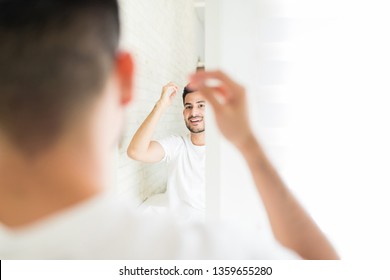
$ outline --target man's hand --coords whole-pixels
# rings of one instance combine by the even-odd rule
[[[158,102],[159,104],[165,108],[170,106],[172,103],[172,102],[178,91],[178,86],[172,82],[170,82],[162,88],[162,91],[161,96]]]
[[[254,136],[249,122],[246,97],[245,88],[233,81],[225,74],[219,71],[213,72],[198,72],[190,77],[190,86],[192,89],[201,91],[205,98],[214,109],[216,122],[221,132],[227,140],[231,141],[236,147],[240,149],[245,146],[247,142]],[[210,85],[212,81],[214,85]]]

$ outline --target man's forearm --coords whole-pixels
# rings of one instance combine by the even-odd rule
[[[244,157],[250,169],[257,188],[265,206],[275,237],[280,243],[298,253],[302,258],[309,259],[337,259],[338,255],[325,236],[315,223],[300,205],[285,185],[265,155],[260,145],[254,136],[249,136],[245,144],[238,148]]]
[[[157,102],[153,109],[136,132],[128,147],[127,152],[129,156],[136,154],[143,153],[147,151],[152,139],[153,134],[160,119],[162,115],[166,109],[166,106],[164,106],[159,102]]]

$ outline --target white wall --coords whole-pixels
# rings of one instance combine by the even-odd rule
[[[388,190],[390,186],[390,101],[388,97],[390,90],[388,80],[390,76],[390,39],[388,28],[390,21],[387,14],[388,8],[388,1],[355,1],[345,0],[323,3],[297,13],[297,7],[286,9],[280,12],[296,16],[290,33],[296,45],[291,54],[297,60],[291,72],[291,88],[295,96],[290,100],[293,111],[291,142],[292,146],[290,167],[288,177],[319,222],[332,237],[341,254],[346,258],[370,259],[389,258],[388,252],[390,248],[390,227],[389,218],[390,208]],[[308,4],[301,1],[300,6]]]
[[[136,64],[135,83],[135,99],[133,103],[128,109],[125,130],[118,150],[117,163],[117,184],[118,190],[138,204],[153,193],[161,192],[165,189],[166,175],[166,170],[164,166],[159,164],[151,165],[139,163],[129,159],[126,155],[127,146],[135,132],[150,112],[161,93],[161,87],[171,80],[183,88],[186,84],[187,76],[195,70],[197,61],[195,38],[195,13],[192,0],[160,0],[148,1],[120,0],[122,25],[122,34],[121,47],[132,52]],[[162,118],[154,135],[156,139],[169,135],[187,133],[182,116],[182,106],[181,95],[178,95],[174,103]]]
[[[390,177],[390,82],[390,36],[388,30],[390,23],[386,1],[353,1],[349,0],[325,1],[301,0],[251,0],[245,1],[223,0],[209,0],[220,5],[215,12],[221,19],[212,23],[220,26],[219,43],[215,45],[218,65],[248,87],[252,123],[272,160],[288,185],[335,245],[343,258],[358,259],[388,258],[390,247],[390,205],[389,201]],[[214,141],[207,151],[218,150],[220,167],[208,172],[209,179],[221,183],[214,188],[220,188],[220,208],[222,218],[245,219],[248,223],[252,220],[265,227],[263,212],[258,202],[249,176],[241,159],[230,145],[223,141]],[[208,160],[216,159],[208,154]]]
[[[196,30],[196,45],[198,57],[199,60],[204,63],[205,61],[205,3],[201,1],[195,1],[195,8],[196,22],[195,26]]]

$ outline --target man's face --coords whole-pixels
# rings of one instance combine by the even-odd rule
[[[205,111],[205,100],[200,92],[193,92],[185,95],[183,114],[186,126],[189,129],[191,133],[201,133],[205,131],[204,117]]]

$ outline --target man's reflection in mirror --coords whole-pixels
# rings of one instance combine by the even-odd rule
[[[172,103],[173,99],[178,95],[179,87],[173,83],[169,83],[162,88],[161,96],[150,113],[138,129],[130,143],[127,151],[129,158],[146,163],[154,163],[165,162],[168,166],[167,188],[165,193],[155,195],[148,198],[141,206],[141,210],[150,214],[164,214],[168,212],[172,212],[179,219],[184,222],[203,221],[205,208],[205,109],[206,103],[204,98],[200,92],[190,90],[188,86],[185,87],[182,94],[183,106],[183,115],[185,124],[189,132],[187,135],[171,135],[165,138],[156,140],[153,139],[153,134],[160,119]]]

